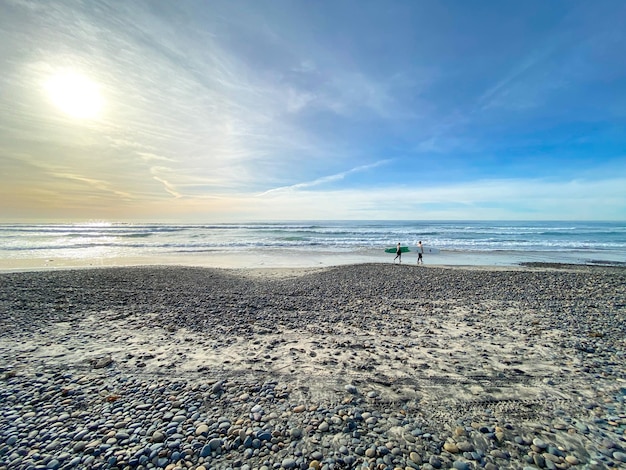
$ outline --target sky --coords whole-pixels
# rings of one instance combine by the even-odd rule
[[[148,1],[0,0],[0,222],[104,221],[205,222],[356,219],[463,220],[626,220],[626,1],[384,0]]]

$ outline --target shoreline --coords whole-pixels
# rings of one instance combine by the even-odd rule
[[[198,253],[169,253],[141,256],[109,257],[71,257],[45,258],[41,257],[9,258],[0,259],[0,273],[108,267],[165,266],[183,266],[230,269],[285,268],[295,269],[306,268],[318,268],[370,263],[393,264],[393,256],[378,250],[369,249],[341,251],[318,251],[286,249],[252,251],[248,250],[217,251]],[[508,269],[551,266],[625,267],[625,261],[595,259],[558,253],[524,252],[443,252],[439,254],[424,254],[424,266],[438,267],[501,268]],[[403,265],[416,265],[416,255],[414,251],[403,255]]]
[[[25,469],[37,464],[54,468],[192,468],[323,468],[485,468],[607,468],[623,465],[626,452],[626,372],[622,365],[626,356],[626,272],[609,268],[570,269],[530,268],[465,269],[372,263],[329,267],[240,269],[153,266],[0,273],[0,356],[1,360],[0,469]]]

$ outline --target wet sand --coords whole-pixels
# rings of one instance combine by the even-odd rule
[[[506,268],[448,268],[374,263],[328,267],[253,269],[226,269],[162,266],[0,273],[0,354],[1,364],[0,468],[233,468],[612,468],[626,461],[626,270],[571,265]]]
[[[85,257],[26,257],[0,259],[0,273],[39,270],[53,271],[74,268],[112,267],[129,266],[189,266],[213,268],[234,268],[255,269],[327,267],[369,263],[393,264],[395,253],[389,254],[380,249],[367,248],[333,251],[287,248],[283,247],[274,249],[267,248],[256,250],[247,249],[219,250],[211,250],[204,252],[178,252],[151,254],[139,256],[96,257],[87,251]],[[530,251],[518,252],[495,251],[491,252],[464,252],[444,250],[437,254],[424,254],[424,266],[453,267],[469,266],[476,268],[487,266],[513,269],[523,264],[555,266],[559,263],[583,265],[600,265],[604,263],[619,265],[620,262],[599,260],[597,255],[588,253],[534,252]],[[412,251],[402,255],[402,265],[416,265],[417,253]]]

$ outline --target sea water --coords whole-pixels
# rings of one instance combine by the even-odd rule
[[[398,242],[415,251],[418,241],[441,252],[427,256],[429,264],[509,265],[524,262],[543,262],[589,264],[626,264],[626,223],[614,222],[424,221],[311,221],[296,222],[201,224],[182,224],[110,223],[102,222],[67,224],[0,224],[0,257],[6,260],[31,258],[100,259],[110,258],[153,257],[168,255],[193,255],[199,257],[216,253],[251,253],[271,256],[285,252],[302,254],[311,257],[318,255],[358,255],[360,261],[386,261],[385,248],[394,247]]]

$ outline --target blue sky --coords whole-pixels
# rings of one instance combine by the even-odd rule
[[[626,220],[626,2],[620,1],[248,1],[58,1],[0,0],[0,219],[6,221],[140,220],[205,222],[210,221],[312,219],[471,219]]]

